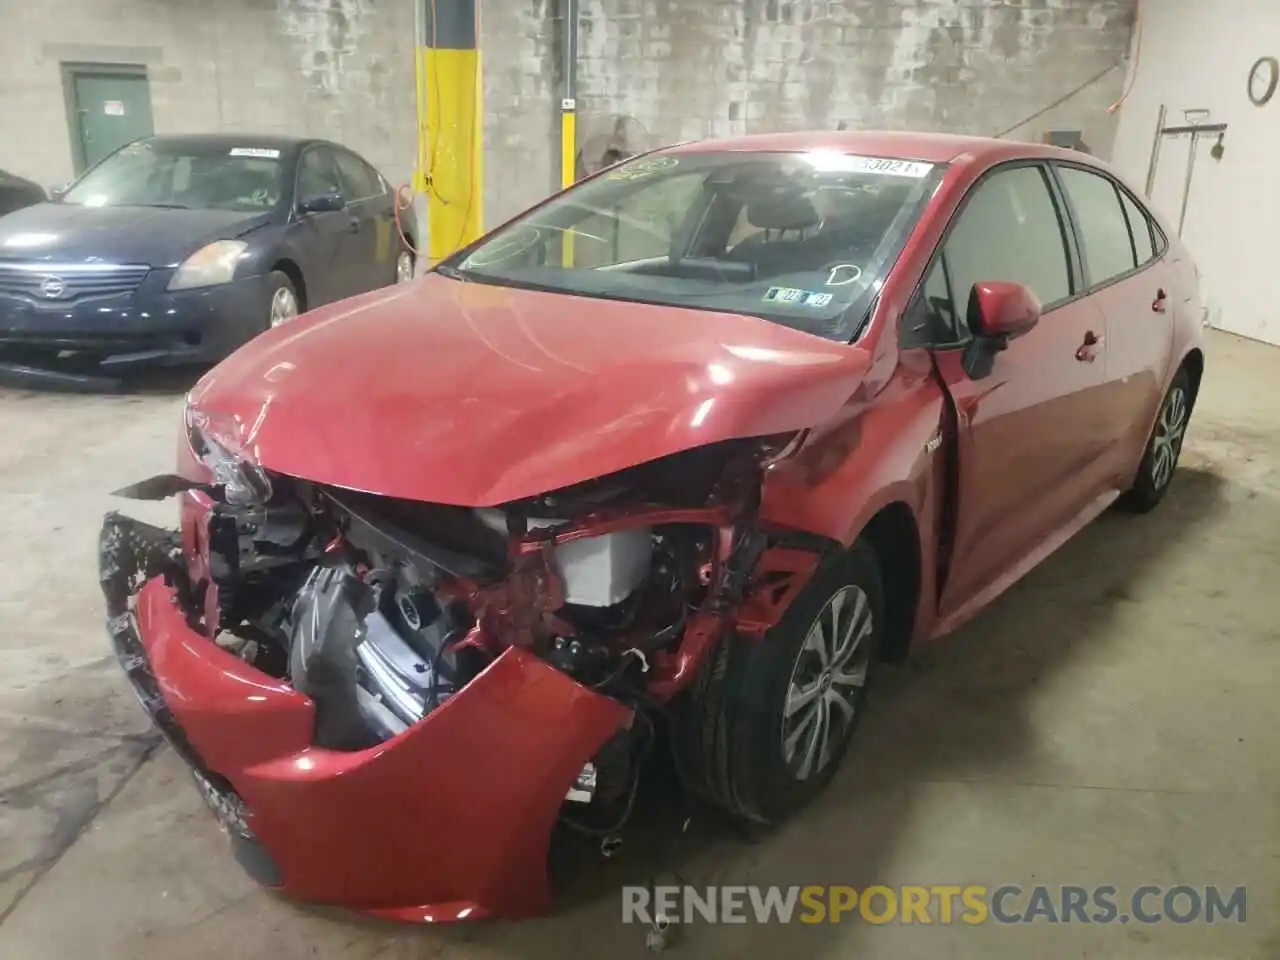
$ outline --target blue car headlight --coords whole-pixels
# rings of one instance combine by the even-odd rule
[[[236,240],[220,240],[208,244],[189,256],[176,270],[167,287],[171,291],[199,288],[229,283],[234,277],[236,269],[248,248],[248,243]]]

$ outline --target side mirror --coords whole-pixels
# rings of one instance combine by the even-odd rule
[[[298,210],[303,213],[319,213],[339,211],[346,207],[344,198],[339,193],[330,193],[308,198],[298,203]]]
[[[1040,303],[1027,287],[1017,283],[1000,281],[980,281],[972,287],[968,303],[967,318],[974,337],[965,350],[962,363],[966,373],[973,379],[980,379],[990,374],[996,354],[1005,349],[1009,341],[1027,333],[1036,325],[1040,317]]]
[[[996,338],[1005,341],[1021,336],[1031,330],[1038,322],[1040,315],[1040,303],[1027,287],[1017,283],[1000,281],[977,282],[971,290],[969,307],[971,328],[979,337]]]

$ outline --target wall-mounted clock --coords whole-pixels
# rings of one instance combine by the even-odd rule
[[[1280,62],[1274,56],[1263,56],[1256,61],[1250,71],[1248,81],[1248,95],[1251,102],[1257,106],[1264,106],[1274,95],[1280,82]]]

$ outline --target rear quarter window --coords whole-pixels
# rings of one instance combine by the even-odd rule
[[[1149,218],[1133,199],[1121,191],[1121,197],[1133,240],[1138,265],[1140,266],[1155,258],[1156,248],[1152,225]]]

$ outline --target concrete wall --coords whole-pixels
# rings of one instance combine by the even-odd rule
[[[1114,120],[1104,109],[1120,92],[1132,0],[580,0],[579,143],[589,150],[608,139],[621,115],[633,150],[681,139],[803,127],[905,127],[993,134],[1009,128],[1112,66],[1117,66],[1060,105],[1011,133],[1032,140],[1051,127],[1081,129],[1094,153],[1108,153]],[[251,128],[306,133],[337,139],[364,153],[396,183],[408,180],[415,153],[412,0],[64,0],[58,4],[0,0],[0,166],[47,184],[66,179],[72,166],[59,64],[65,60],[147,64],[157,132]],[[480,0],[485,97],[485,221],[492,226],[549,193],[558,181],[557,109],[560,93],[560,29],[554,0]]]
[[[396,183],[409,180],[416,146],[412,0],[103,0],[65,0],[41,3],[24,0],[0,0],[0,166],[48,185],[68,179],[73,169],[60,62],[144,63],[149,75],[154,123],[157,132],[235,130],[311,134],[337,139],[362,153]]]
[[[1105,108],[1120,95],[1133,7],[1132,0],[580,0],[579,143],[607,141],[621,115],[634,149],[670,141],[785,129],[855,127],[910,128],[995,135],[1006,130],[1084,84],[1084,88],[1059,106],[1010,131],[1012,136],[1035,140],[1054,127],[1080,130],[1093,153],[1108,155],[1115,121]],[[554,157],[543,144],[557,130],[552,113],[559,97],[557,24],[550,0],[481,0],[487,95],[487,222],[494,224],[545,193],[554,178]]]
[[[1275,0],[1234,0],[1230,3],[1205,3],[1200,0],[1143,0],[1140,42],[1131,89],[1121,109],[1113,160],[1140,188],[1146,180],[1161,103],[1168,107],[1166,125],[1187,124],[1186,110],[1208,110],[1208,117],[1197,122],[1226,122],[1222,158],[1216,161],[1210,153],[1216,138],[1208,137],[1198,143],[1189,193],[1186,189],[1190,138],[1166,139],[1160,147],[1151,202],[1176,228],[1185,191],[1187,199],[1183,237],[1201,269],[1203,290],[1214,326],[1280,345],[1280,273],[1275,266],[1275,239],[1280,227],[1280,182],[1276,159],[1280,154],[1280,91],[1265,106],[1255,107],[1248,97],[1248,77],[1253,64],[1262,56],[1280,56],[1280,7]]]
[[[554,15],[556,0],[479,0],[481,16],[480,44],[484,85],[485,224],[492,228],[559,188],[558,140],[560,124],[558,110],[561,93],[561,25]]]

